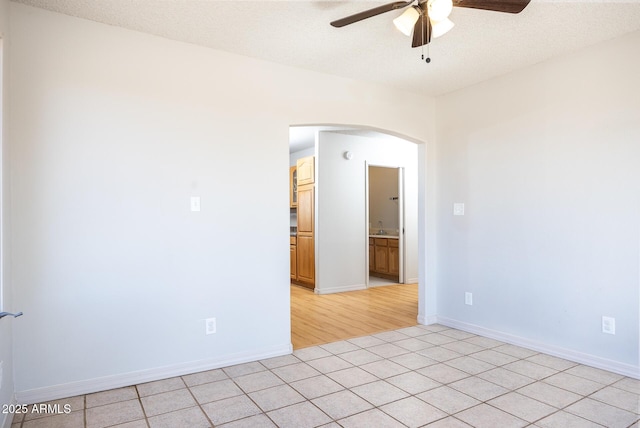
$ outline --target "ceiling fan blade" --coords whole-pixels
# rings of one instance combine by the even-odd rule
[[[521,12],[530,2],[530,0],[453,0],[453,6],[478,9],[501,12],[512,13],[516,14]]]
[[[408,1],[398,1],[391,3],[383,5],[370,9],[336,20],[330,23],[333,27],[342,27],[368,18],[384,13],[394,10],[405,8],[414,2],[414,0],[410,0]]]
[[[413,48],[428,44],[430,40],[432,33],[432,28],[431,23],[426,13],[422,13],[414,25],[412,45]]]

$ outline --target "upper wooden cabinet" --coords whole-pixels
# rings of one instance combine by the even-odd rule
[[[290,208],[294,208],[297,207],[297,167],[293,165],[290,169]]]
[[[308,157],[297,159],[297,185],[299,186],[307,184],[312,184],[315,182],[314,159],[313,155]]]

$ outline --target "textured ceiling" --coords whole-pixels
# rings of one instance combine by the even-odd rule
[[[387,2],[355,1],[277,1],[153,0],[18,0],[18,2],[86,19],[257,58],[326,73],[380,83],[430,96],[440,95],[544,60],[573,50],[640,29],[640,0],[581,0],[571,1],[533,0],[523,12],[516,15],[455,7],[451,18],[457,25],[449,33],[433,42],[430,47],[431,64],[420,61],[420,49],[411,49],[409,39],[395,29],[391,20],[401,13],[394,11],[339,29],[329,26],[330,21]]]

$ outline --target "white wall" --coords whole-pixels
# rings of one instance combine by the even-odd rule
[[[640,202],[640,93],[638,89],[640,32],[635,33],[439,98],[437,103],[438,143],[437,177],[438,285],[437,309],[440,321],[521,341],[565,356],[639,376]],[[616,336],[601,333],[602,315],[616,317]],[[466,202],[465,217],[452,217],[452,203]],[[464,291],[473,292],[473,306],[464,305]]]
[[[315,147],[310,147],[312,148],[309,148],[294,152],[290,153],[290,166],[296,166],[297,164],[297,160],[304,157],[313,156],[315,155]]]
[[[0,288],[0,311],[18,311],[13,299],[10,269],[10,208],[9,185],[9,162],[8,125],[9,116],[8,111],[9,84],[8,73],[8,55],[10,46],[9,23],[9,0],[1,0],[0,5],[0,36],[2,40],[3,60],[1,64],[2,88],[2,103],[0,107],[0,114],[2,118],[2,124],[0,130],[2,134],[0,162],[1,162],[2,188],[0,192],[2,213],[0,217],[2,224],[1,238],[0,243],[3,262],[1,271],[2,281]],[[0,320],[0,358],[3,373],[0,385],[0,405],[14,402],[13,362],[13,351],[12,344],[14,323],[20,322],[21,318],[16,319],[7,317]],[[12,420],[12,415],[0,413],[0,428],[9,427]]]
[[[366,83],[290,68],[35,9],[11,3],[12,34],[11,89],[12,187],[14,304],[26,313],[15,326],[15,380],[20,402],[67,396],[286,352],[290,349],[288,207],[288,133],[290,124],[323,123],[374,126],[429,143],[432,132],[433,100]],[[203,318],[217,316],[219,333],[205,337]],[[202,212],[189,213],[189,196],[202,197]],[[432,183],[425,180],[419,185],[424,196]],[[419,162],[427,162],[428,147]]]
[[[369,183],[369,228],[371,232],[376,233],[380,228],[379,221],[381,221],[383,229],[389,234],[394,235],[398,235],[399,223],[399,203],[400,199],[398,189],[398,170],[394,168],[370,166],[368,171]],[[398,197],[393,201],[392,197]],[[417,218],[417,212],[413,215]],[[417,192],[414,196],[417,198]]]
[[[318,153],[316,178],[317,198],[317,237],[316,292],[323,294],[364,288],[368,269],[368,260],[366,256],[368,226],[366,222],[365,182],[366,162],[375,165],[405,167],[405,196],[406,220],[405,229],[407,280],[417,277],[418,269],[418,206],[418,165],[417,160],[418,146],[412,142],[398,140],[391,142],[380,139],[330,132],[320,132],[316,147]],[[345,151],[351,151],[354,157],[347,161],[343,156]]]

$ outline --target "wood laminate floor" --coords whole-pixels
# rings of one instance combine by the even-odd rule
[[[298,349],[405,327],[417,325],[418,301],[418,284],[399,284],[398,285],[384,286],[357,291],[323,295],[317,295],[311,290],[291,284],[291,311],[292,341],[294,349]]]

